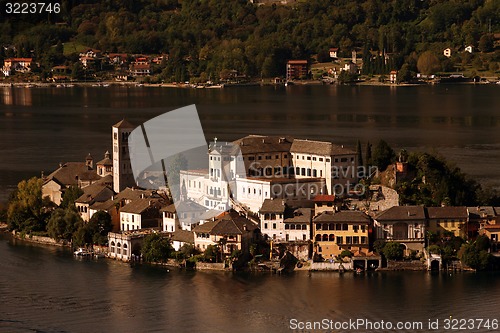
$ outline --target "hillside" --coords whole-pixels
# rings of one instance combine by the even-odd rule
[[[104,52],[120,52],[132,54],[169,54],[169,59],[156,69],[156,74],[167,80],[217,76],[224,70],[236,70],[242,74],[255,77],[272,77],[284,74],[285,62],[289,59],[316,59],[321,62],[330,60],[328,50],[332,47],[339,47],[339,57],[350,57],[353,50],[372,64],[366,67],[365,74],[381,74],[393,69],[399,69],[406,63],[409,70],[416,71],[418,55],[429,49],[438,57],[441,70],[448,71],[460,70],[464,66],[473,66],[478,70],[497,72],[500,59],[500,50],[495,50],[500,24],[500,2],[494,0],[452,1],[428,0],[369,0],[301,1],[291,5],[258,5],[242,0],[174,0],[80,1],[62,0],[60,13],[11,15],[0,20],[0,59],[8,57],[32,57],[42,65],[41,71],[48,71],[54,65],[71,65],[78,61],[78,52],[86,48],[100,49]],[[470,55],[462,50],[470,44],[477,51]],[[444,57],[442,49],[449,47],[453,52],[450,58]]]

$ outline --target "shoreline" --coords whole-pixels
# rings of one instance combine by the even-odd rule
[[[339,270],[325,269],[321,270],[313,269],[309,265],[309,269],[294,269],[294,272],[325,273],[329,273],[361,275],[377,273],[378,272],[432,272],[427,269],[423,269],[422,267],[414,267],[406,265],[398,265],[398,263],[404,263],[405,261],[393,263],[397,265],[389,265],[393,267],[380,267],[373,271],[365,271],[358,273],[353,270],[348,270],[341,272]],[[71,243],[61,240],[58,242],[49,237],[24,235],[24,237],[15,231],[9,232],[5,223],[0,223],[0,233],[4,233],[7,234],[14,239],[34,244],[72,249]],[[155,262],[149,263],[141,262],[139,263],[154,267],[178,269],[182,269],[181,264],[175,260],[177,259],[170,259],[163,263]],[[228,268],[214,267],[218,264],[208,263],[201,263],[200,267],[195,266],[194,271],[203,271],[234,272]],[[103,259],[121,262],[126,264],[131,262],[129,261],[124,261],[114,258],[109,257],[106,255]],[[475,272],[475,270],[469,269],[463,269],[459,271],[454,271],[454,273]],[[270,271],[250,271],[251,273],[264,274],[268,274]],[[446,270],[442,269],[437,272],[450,273]]]
[[[144,87],[167,88],[196,89],[216,89],[264,86],[285,87],[284,83],[278,83],[257,81],[253,81],[245,83],[229,83],[213,85],[208,86],[188,83],[147,83],[131,81],[112,81],[75,81],[55,83],[53,82],[33,82],[29,81],[15,82],[0,82],[0,88],[62,88],[85,87],[101,88],[116,87]],[[306,80],[302,81],[292,81],[291,85],[302,86],[336,86],[340,85],[351,86],[366,86],[389,87],[411,87],[433,85],[480,85],[497,84],[494,82],[468,82],[446,83],[432,82],[410,83],[400,83],[380,82],[373,80],[365,80],[357,82],[353,82],[344,84],[334,83],[328,83],[316,80]]]

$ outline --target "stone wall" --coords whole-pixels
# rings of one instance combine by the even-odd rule
[[[199,270],[215,270],[222,271],[226,270],[225,265],[224,263],[209,263],[197,262],[196,265],[196,269]]]
[[[311,265],[310,270],[313,271],[339,271],[340,265],[342,265],[344,270],[352,270],[352,262],[344,263],[340,263],[332,262],[334,263],[328,262],[313,262]]]
[[[388,261],[387,263],[387,268],[383,269],[385,270],[395,270],[426,271],[427,267],[426,263],[418,260],[413,260],[411,261]]]
[[[36,243],[43,244],[58,246],[70,246],[70,245],[67,241],[63,240],[56,241],[56,240],[50,237],[40,236],[29,235],[29,234],[22,236],[14,231],[13,235],[15,238],[27,241]]]

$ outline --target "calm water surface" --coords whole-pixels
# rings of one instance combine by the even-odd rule
[[[320,86],[264,87],[217,89],[181,89],[134,87],[115,87],[105,88],[85,87],[63,88],[0,88],[0,199],[5,199],[7,190],[24,178],[54,170],[60,162],[83,160],[89,151],[98,161],[111,146],[110,126],[125,117],[138,124],[169,110],[196,103],[207,140],[216,136],[221,140],[232,140],[248,134],[284,134],[313,139],[327,140],[355,147],[357,140],[375,142],[383,138],[396,148],[419,149],[441,153],[468,173],[485,183],[499,187],[498,166],[500,162],[500,85],[466,85],[448,86],[443,85],[417,87]]]
[[[290,276],[232,274],[217,272],[189,272],[147,267],[132,267],[127,264],[109,260],[89,261],[75,259],[68,251],[10,240],[5,234],[0,236],[0,332],[288,332],[290,320],[294,318],[303,321],[331,319],[336,321],[363,318],[373,321],[421,321],[427,323],[428,319],[463,318],[500,318],[498,307],[500,295],[500,275],[467,273],[450,275],[444,274],[431,275],[425,272],[389,272],[358,276],[351,274],[297,272]]]
[[[0,332],[287,332],[290,319],[307,320],[335,319],[342,320],[362,318],[391,321],[404,320],[423,321],[448,318],[499,318],[500,280],[498,274],[430,275],[426,273],[380,273],[364,276],[297,273],[290,276],[252,275],[172,271],[143,267],[134,267],[114,261],[77,261],[65,250],[13,242],[1,235],[0,243]],[[374,142],[383,138],[396,148],[419,149],[441,153],[470,174],[488,184],[500,187],[498,172],[500,160],[500,86],[458,86],[408,87],[348,87],[326,86],[261,87],[224,90],[109,87],[105,88],[0,88],[0,201],[5,200],[8,192],[22,179],[54,170],[59,162],[83,160],[89,151],[98,161],[111,146],[110,126],[125,117],[138,124],[167,111],[193,103],[197,105],[207,139],[232,140],[248,134],[285,134],[314,139],[327,140],[354,147],[357,140]]]

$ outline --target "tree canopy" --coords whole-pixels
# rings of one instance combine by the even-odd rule
[[[500,6],[498,1],[425,1],[409,0],[389,1],[377,0],[343,1],[339,0],[327,1],[315,0],[301,1],[291,5],[256,5],[247,0],[227,0],[215,1],[205,0],[123,1],[63,0],[60,14],[19,15],[0,22],[0,41],[2,45],[12,45],[0,57],[17,56],[33,56],[49,71],[51,65],[75,62],[73,55],[86,48],[92,48],[110,52],[120,52],[142,54],[169,53],[169,59],[156,68],[162,79],[180,81],[192,77],[217,77],[222,70],[236,70],[243,74],[254,76],[284,75],[286,59],[308,59],[317,54],[320,60],[327,60],[326,51],[331,47],[339,47],[340,56],[349,57],[353,49],[362,50],[366,73],[386,73],[392,69],[400,69],[404,62],[409,63],[412,52],[421,53],[432,48],[442,50],[443,44],[453,48],[462,48],[469,44],[488,51],[491,45],[487,32],[500,30]],[[77,68],[75,76],[82,76],[81,68]]]

